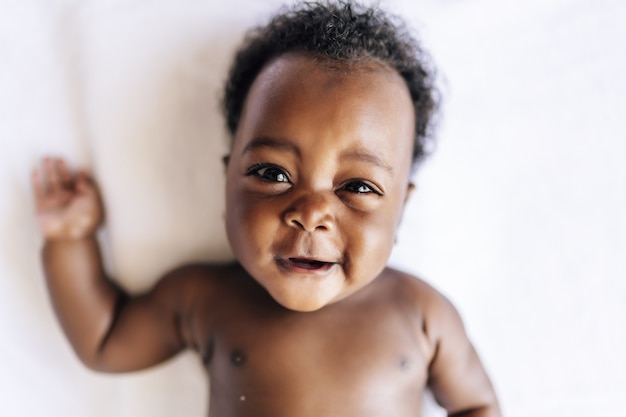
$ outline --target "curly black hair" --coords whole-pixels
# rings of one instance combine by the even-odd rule
[[[331,62],[351,64],[364,60],[374,60],[384,63],[398,72],[405,81],[414,105],[415,117],[415,139],[413,151],[413,167],[426,155],[432,140],[433,117],[437,107],[437,91],[434,85],[434,70],[427,55],[399,18],[388,15],[378,8],[368,7],[352,1],[339,0],[324,2],[304,2],[283,10],[266,25],[250,30],[236,55],[225,85],[223,107],[229,132],[234,136],[237,129],[248,92],[255,79],[266,65],[274,58],[290,52],[303,52]]]

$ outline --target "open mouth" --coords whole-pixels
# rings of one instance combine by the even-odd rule
[[[325,271],[331,268],[335,263],[316,260],[312,259],[298,258],[289,258],[285,259],[279,259],[278,261],[280,266],[286,269],[294,271],[307,272],[312,272]]]

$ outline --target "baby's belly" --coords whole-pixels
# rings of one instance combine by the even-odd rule
[[[422,393],[416,386],[411,388],[398,386],[392,381],[381,381],[369,384],[367,388],[357,381],[351,386],[339,385],[329,381],[324,387],[313,383],[305,390],[303,386],[285,387],[267,387],[259,391],[241,389],[239,393],[215,387],[211,388],[209,417],[334,417],[386,417],[420,417]]]

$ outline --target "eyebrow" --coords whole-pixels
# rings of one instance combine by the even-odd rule
[[[370,152],[364,150],[356,149],[351,149],[341,154],[341,159],[351,159],[364,162],[369,163],[384,169],[390,173],[393,174],[394,171],[392,166],[388,164],[376,155]]]
[[[288,151],[300,156],[300,152],[298,148],[292,143],[288,141],[279,140],[268,137],[261,136],[263,137],[257,137],[251,140],[243,149],[242,154],[261,148],[267,148],[283,150]]]
[[[264,136],[253,138],[245,147],[242,152],[242,155],[260,148],[266,148],[284,150],[296,154],[299,158],[300,154],[300,150],[296,145],[288,141],[280,140]],[[392,174],[394,171],[392,166],[388,164],[375,154],[361,149],[351,149],[344,152],[340,155],[341,159],[349,159],[368,163],[382,168]]]

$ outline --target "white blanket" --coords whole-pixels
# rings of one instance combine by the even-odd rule
[[[490,373],[508,416],[622,416],[626,406],[626,211],[626,25],[626,4],[615,0],[502,2],[497,0],[425,1],[383,1],[415,25],[439,67],[444,100],[438,150],[417,176],[418,190],[406,211],[392,263],[420,275],[442,290],[458,307]],[[40,241],[34,222],[28,175],[42,155],[58,155],[93,172],[101,187],[106,208],[106,223],[102,236],[108,270],[131,292],[148,288],[165,271],[188,261],[231,259],[223,228],[223,157],[229,140],[219,108],[220,91],[235,46],[240,42],[244,29],[265,19],[280,1],[231,0],[225,3],[171,0],[94,1],[0,0],[0,416],[206,416],[208,383],[198,358],[189,352],[153,369],[128,375],[99,375],[83,368],[59,329],[49,302],[39,260]]]

